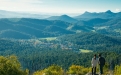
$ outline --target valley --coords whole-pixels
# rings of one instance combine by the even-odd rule
[[[24,17],[20,18],[10,17],[0,17],[0,55],[3,56],[9,56],[13,55],[17,56],[22,66],[22,69],[29,69],[30,73],[33,73],[39,70],[42,70],[52,65],[52,64],[61,65],[61,66],[64,70],[68,70],[69,67],[74,64],[79,65],[81,65],[85,67],[90,67],[90,61],[93,55],[95,54],[102,53],[106,58],[109,69],[114,70],[115,65],[116,65],[120,64],[121,58],[120,60],[121,46],[121,19],[120,14],[121,12],[115,13],[112,12],[108,10],[109,11],[98,13],[94,13],[86,12],[83,14],[75,17],[71,17],[67,15],[56,16],[52,16],[47,18],[41,19],[30,17],[32,18]],[[114,58],[109,58],[112,57]]]

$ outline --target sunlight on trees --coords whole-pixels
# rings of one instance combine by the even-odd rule
[[[61,69],[63,68],[57,65],[53,65],[43,70],[35,72],[33,75],[64,75],[64,71]],[[72,74],[83,75],[89,72],[89,68],[86,68],[82,66],[76,65],[71,65],[73,66],[69,67],[69,71],[68,69],[67,74]]]
[[[33,75],[63,75],[63,71],[64,72],[60,66],[56,65],[53,65],[43,70],[35,72]]]
[[[44,70],[39,71],[34,72],[34,74],[32,75],[44,75],[44,73],[45,75]]]
[[[82,66],[76,65],[72,65],[71,67],[70,65],[68,72],[66,73],[71,74],[83,75],[89,72],[89,68],[86,68]]]
[[[21,66],[16,56],[12,56],[6,57],[0,56],[0,75],[28,75],[28,70],[23,71],[21,68]]]
[[[114,74],[115,75],[121,75],[121,65],[117,65],[116,67],[115,65]]]

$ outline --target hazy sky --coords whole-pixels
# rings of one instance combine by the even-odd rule
[[[82,13],[86,11],[95,12],[103,12],[107,10],[112,10],[110,11],[116,12],[121,11],[121,0],[0,0],[0,10],[16,11],[29,12],[36,12],[40,13],[38,12],[47,13],[63,13],[67,14],[72,13],[70,14],[77,13]]]

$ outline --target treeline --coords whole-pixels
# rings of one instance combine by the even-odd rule
[[[108,69],[113,70],[114,70],[114,68],[115,66],[120,64],[121,60],[121,55],[117,53],[113,52],[102,52],[86,53],[80,53],[69,50],[43,50],[40,49],[36,50],[26,50],[16,53],[16,55],[17,55],[20,62],[23,68],[23,69],[27,69],[25,68],[29,69],[30,73],[32,73],[38,70],[41,70],[52,65],[53,64],[59,65],[60,66],[65,70],[69,69],[67,68],[74,64],[75,65],[81,65],[85,67],[91,67],[91,63],[90,62],[94,54],[102,53],[103,57],[107,58],[106,59],[106,63],[109,64]]]
[[[64,50],[36,50],[30,53],[29,51],[28,53],[25,51],[21,52],[23,53],[18,54],[19,59],[22,64],[22,65],[24,68],[28,68],[31,72],[33,72],[40,69],[44,69],[44,68],[49,66],[53,64],[60,65],[63,69],[67,70],[65,69],[69,69],[67,68],[73,64],[80,65],[82,65],[88,67],[90,66],[90,60],[92,59],[89,57],[93,55],[91,54],[87,55],[83,54],[80,54],[72,51]]]
[[[103,35],[95,33],[82,33],[80,34],[75,35],[71,35],[61,38],[59,38],[60,41],[58,42],[54,41],[50,41],[51,43],[55,42],[54,44],[57,43],[62,44],[66,42],[66,44],[70,45],[74,45],[71,47],[74,47],[78,49],[78,51],[65,49],[66,50],[63,50],[59,47],[52,48],[45,46],[47,47],[34,47],[33,45],[29,44],[20,44],[19,42],[15,42],[8,40],[0,39],[0,55],[4,56],[8,56],[13,54],[17,56],[24,70],[25,68],[29,69],[30,73],[32,73],[38,70],[41,70],[54,64],[61,66],[64,70],[68,70],[69,67],[74,64],[75,65],[81,65],[85,67],[89,67],[91,66],[90,62],[94,54],[102,53],[103,55],[106,59],[107,64],[109,64],[108,70],[109,69],[114,70],[115,66],[120,64],[121,60],[121,53],[120,55],[121,49],[121,42],[119,38],[116,38]],[[81,53],[80,54],[79,49],[88,49],[93,51],[93,53]],[[54,45],[56,46],[58,44]]]
[[[0,55],[4,56],[8,56],[13,54],[17,56],[19,60],[20,61],[23,68],[24,69],[29,69],[31,73],[32,73],[38,70],[41,70],[52,65],[53,64],[59,65],[65,70],[67,70],[69,66],[73,65],[73,64],[77,65],[81,65],[85,67],[89,67],[91,66],[90,62],[94,54],[102,53],[103,55],[106,59],[106,61],[109,65],[109,69],[114,69],[115,65],[119,65],[121,61],[121,57],[120,52],[118,54],[117,50],[108,51],[104,50],[99,51],[100,49],[98,50],[97,48],[97,51],[93,51],[93,53],[80,53],[79,51],[69,50],[63,50],[59,48],[47,48],[49,47],[42,48],[38,48],[37,46],[37,48],[28,44],[29,45],[20,45],[17,43],[11,42],[8,40],[9,41],[1,40],[0,47],[1,45],[0,51]],[[118,44],[120,45],[119,42]],[[83,41],[82,39],[81,41]]]
[[[0,56],[0,65],[1,63],[0,70],[0,75],[44,75],[42,74],[47,75],[66,75],[71,74],[84,75],[88,73],[91,73],[91,67],[85,67],[80,65],[76,65],[74,64],[69,66],[67,70],[63,69],[62,66],[54,64],[47,67],[43,69],[36,71],[32,73],[27,69],[24,69],[24,71],[21,67],[21,65],[18,60],[17,57],[12,55],[13,56],[5,56],[7,57]],[[117,75],[121,74],[121,65],[116,65],[114,69],[114,70],[111,71],[109,68],[109,64],[105,63],[107,64],[104,66],[104,75],[110,74]],[[97,67],[97,72],[99,72],[99,67]]]
[[[74,44],[75,47],[76,45],[76,48],[81,49],[86,49],[96,51],[113,51],[118,53],[121,52],[121,45],[120,47],[121,43],[121,39],[117,37],[109,36],[101,34],[94,32],[91,32],[87,33],[80,33],[69,35],[63,36],[58,39],[60,39],[62,43],[68,42]]]
[[[47,50],[40,52],[32,53],[28,56],[24,55],[20,56],[20,58],[19,58],[24,67],[29,69],[32,73],[33,72],[39,69],[44,69],[44,68],[49,66],[53,64],[60,65],[63,69],[67,70],[69,66],[73,65],[73,64],[77,65],[81,65],[85,67],[90,67],[91,65],[91,63],[90,62],[94,54],[99,54],[97,53],[86,53],[88,54],[82,53],[77,53],[69,51],[54,50],[50,51],[52,50]],[[121,55],[113,52],[101,52],[106,59],[106,63],[110,65],[109,66],[108,68],[111,70],[113,70],[115,66],[115,65],[119,65],[121,61]]]

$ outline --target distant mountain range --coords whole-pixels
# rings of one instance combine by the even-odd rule
[[[115,13],[109,10],[105,12],[98,12],[100,13],[93,12],[95,13],[87,12],[87,11],[84,13],[78,16],[72,17],[71,17],[67,15],[56,16],[52,16],[46,19],[49,20],[59,20],[69,22],[74,23],[80,20],[88,20],[98,18],[102,19],[106,19],[119,18],[121,17],[121,12]]]
[[[114,13],[109,10],[105,12],[98,13],[94,13],[86,12],[83,14],[79,16],[75,17],[71,17],[67,15],[56,16],[52,16],[48,18],[42,19],[37,19],[37,16],[36,18],[31,16],[31,13],[28,19],[26,15],[24,16],[25,18],[20,17],[20,14],[19,13],[4,11],[1,10],[0,13],[0,18],[1,16],[0,23],[0,38],[7,38],[24,39],[38,38],[49,37],[56,37],[64,35],[80,33],[85,32],[94,32],[107,35],[121,37],[121,12],[117,13]],[[19,17],[15,18],[11,18],[12,16],[13,15],[15,16],[13,17],[19,16]],[[8,15],[9,13],[9,16],[6,16]],[[7,15],[5,16],[6,13]]]
[[[25,13],[21,13],[10,11],[0,10],[0,18],[32,18],[41,19],[49,17],[49,15],[35,14]]]
[[[98,12],[100,13],[92,12],[92,13],[87,11],[84,13],[78,16],[72,17],[71,17],[67,15],[53,16],[48,15],[44,15],[40,13],[41,14],[36,14],[22,13],[14,12],[10,11],[0,10],[0,18],[33,18],[40,19],[55,20],[59,20],[69,22],[77,22],[79,20],[87,20],[96,18],[109,19],[116,18],[120,18],[121,14],[121,12],[115,13],[109,10],[105,12]]]
[[[105,12],[95,13],[86,12],[83,14],[75,17],[71,17],[67,15],[54,16],[48,17],[43,15],[22,13],[12,12],[8,11],[0,10],[0,54],[4,56],[17,55],[19,60],[22,65],[22,68],[25,69],[27,68],[32,75],[34,73],[33,72],[37,70],[46,68],[48,65],[55,64],[60,64],[65,69],[69,68],[66,66],[70,66],[70,64],[76,64],[84,66],[90,66],[90,60],[92,55],[96,53],[103,53],[104,57],[106,54],[108,60],[107,61],[107,65],[108,63],[111,67],[120,63],[120,55],[116,55],[121,53],[121,12],[115,13],[114,13],[109,10]],[[86,52],[91,52],[93,53],[88,53],[85,57],[85,53],[82,53],[81,50],[85,51]],[[113,58],[109,57],[111,56],[115,56]],[[80,57],[84,57],[84,58],[80,58]],[[61,62],[59,61],[64,60]],[[59,59],[58,61],[56,60]]]
[[[75,17],[76,19],[81,20],[85,19],[85,20],[89,19],[98,18],[106,19],[119,18],[121,16],[121,12],[115,13],[114,13],[109,10],[105,12],[98,12],[100,13],[93,12],[95,13],[86,12],[83,14]]]

